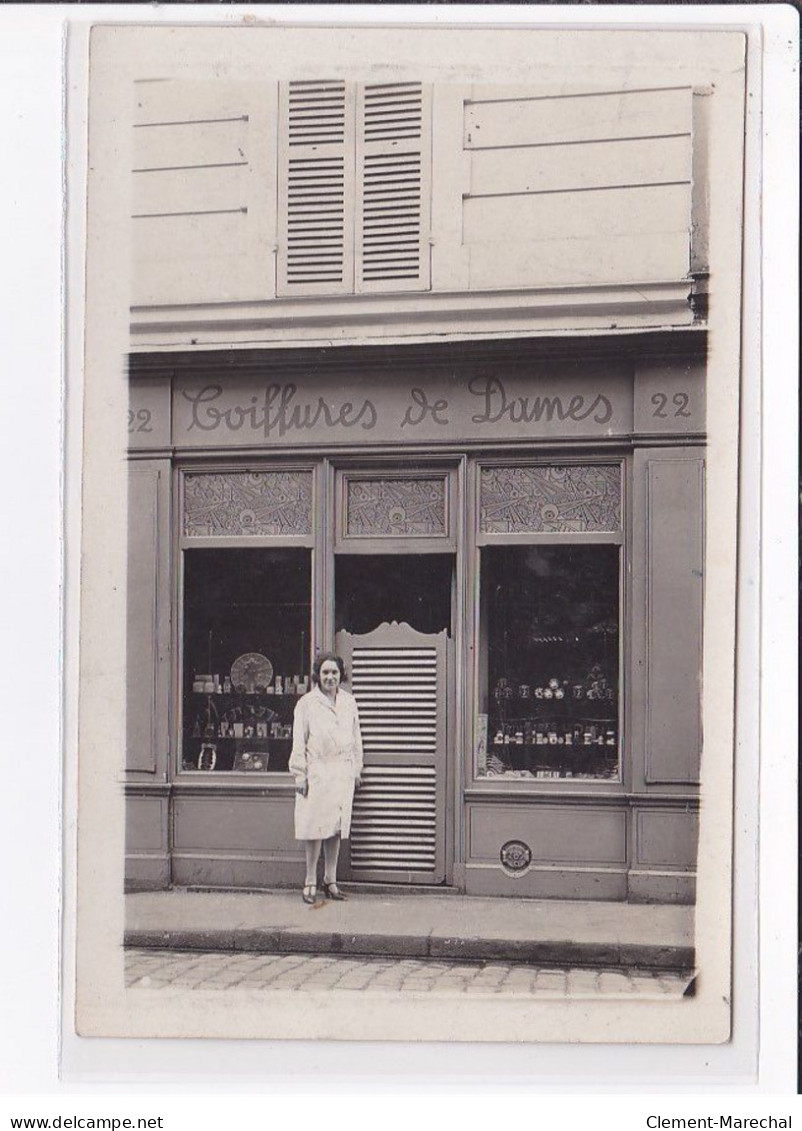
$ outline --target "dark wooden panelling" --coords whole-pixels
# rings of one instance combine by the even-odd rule
[[[632,903],[645,903],[691,905],[695,904],[696,878],[694,873],[680,872],[671,873],[643,870],[633,870],[628,874],[626,899]]]
[[[129,467],[128,517],[127,636],[127,770],[152,774],[165,769],[169,739],[168,716],[169,674],[169,461],[139,461]]]
[[[177,852],[185,850],[219,852],[227,850],[255,854],[277,852],[297,853],[300,847],[294,837],[293,820],[293,794],[285,797],[254,797],[229,798],[217,796],[207,797],[177,797],[174,806],[174,846]]]
[[[695,812],[683,811],[636,810],[635,858],[638,864],[663,868],[684,868],[695,869],[696,863],[698,832],[698,817]]]
[[[624,864],[627,859],[627,813],[625,808],[604,808],[539,806],[535,802],[525,808],[513,805],[508,807],[501,804],[473,804],[468,807],[468,831],[469,861],[498,862],[501,846],[508,840],[521,840],[531,848],[533,861],[553,863],[597,863]]]
[[[627,897],[627,874],[625,869],[609,869],[533,868],[516,878],[507,874],[502,869],[468,864],[465,874],[465,888],[466,894],[563,900],[624,901]]]
[[[166,853],[168,846],[168,798],[164,797],[129,796],[126,800],[126,851],[132,854],[151,853]]]
[[[166,890],[170,885],[170,861],[167,855],[160,856],[154,855],[139,855],[133,854],[126,857],[125,868],[125,881],[124,886],[126,892]]]
[[[647,488],[647,637],[648,643],[645,746],[647,782],[691,783],[698,780],[701,743],[701,691],[703,566],[702,523],[704,460],[698,456],[650,456],[646,464]]]
[[[244,889],[286,887],[301,888],[304,875],[304,861],[302,850],[291,857],[281,858],[246,859],[241,857],[220,855],[216,856],[205,855],[175,854],[172,861],[172,882],[180,886],[231,889]]]

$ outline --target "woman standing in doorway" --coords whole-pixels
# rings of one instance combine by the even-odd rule
[[[332,653],[322,653],[314,662],[312,674],[313,689],[299,700],[294,715],[293,744],[289,767],[294,776],[296,788],[295,815],[295,836],[305,844],[306,868],[303,895],[304,903],[315,904],[317,892],[317,868],[322,843],[324,856],[324,894],[333,901],[346,899],[337,884],[337,868],[341,839],[349,837],[354,790],[360,786],[363,760],[361,735],[356,699],[340,686],[347,676],[342,658]]]

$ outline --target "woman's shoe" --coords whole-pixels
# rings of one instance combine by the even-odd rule
[[[347,897],[339,888],[336,882],[330,883],[324,882],[323,886],[326,898],[336,901],[346,901]]]
[[[316,897],[317,893],[315,885],[305,885],[303,888],[302,897],[304,904],[314,905],[316,901]]]

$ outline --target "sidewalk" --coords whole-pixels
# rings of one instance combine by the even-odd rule
[[[129,947],[186,950],[362,955],[517,962],[560,967],[585,966],[689,971],[694,967],[693,907],[581,901],[529,900],[410,893],[374,894],[353,893],[346,903],[320,902],[314,909],[302,904],[299,891],[208,892],[177,890],[127,894],[125,944]]]

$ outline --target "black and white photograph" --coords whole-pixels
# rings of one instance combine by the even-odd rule
[[[719,1044],[732,1036],[732,870],[746,38],[741,30],[258,25],[233,27],[95,25],[89,41],[86,345],[82,448],[76,1026],[82,1036]]]

